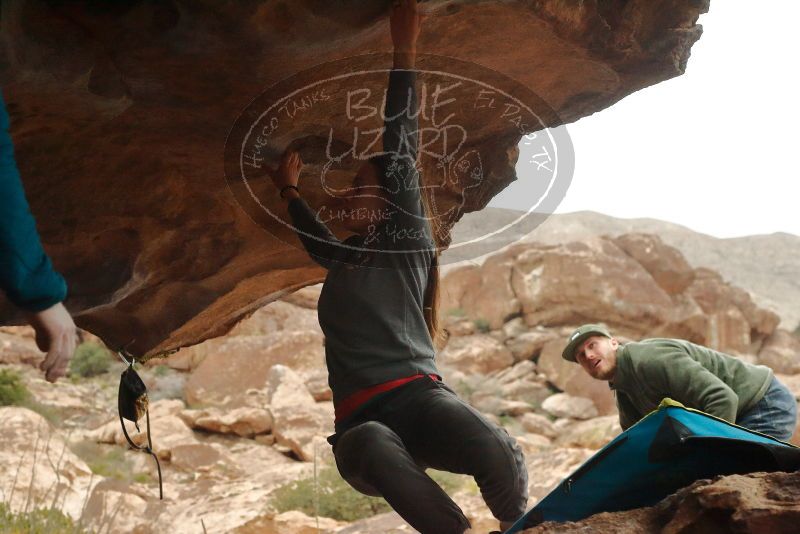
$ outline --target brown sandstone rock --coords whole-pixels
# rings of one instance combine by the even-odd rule
[[[467,336],[476,333],[477,329],[473,320],[461,317],[453,316],[447,316],[444,322],[444,327],[450,337],[459,336]]]
[[[515,439],[522,449],[525,456],[533,455],[549,449],[552,447],[552,443],[551,439],[540,434],[534,433],[527,433],[520,435],[515,435]]]
[[[481,280],[481,268],[477,265],[465,265],[453,269],[448,272],[446,276],[443,276],[440,285],[440,312],[445,318],[463,310],[462,300],[464,296],[470,289],[479,285]]]
[[[592,238],[583,242],[574,242],[559,246],[537,246],[515,245],[508,252],[515,255],[511,284],[521,304],[526,323],[530,325],[550,325],[579,324],[601,320],[613,328],[627,332],[643,333],[669,320],[672,302],[669,296],[637,261],[626,254],[610,240],[602,238]]]
[[[543,381],[539,380],[534,381],[527,379],[516,381],[506,385],[501,386],[500,393],[503,398],[525,402],[535,408],[540,407],[543,401],[553,393],[552,389]]]
[[[320,450],[330,449],[330,445],[324,439],[333,432],[334,411],[332,402],[315,402],[313,397],[305,387],[301,377],[284,365],[274,365],[270,371],[268,379],[268,400],[273,419],[273,432],[277,444],[290,448],[301,461],[314,461],[315,447],[318,455]]]
[[[503,369],[488,376],[480,389],[492,391],[503,399],[521,401],[538,408],[544,400],[553,393],[546,382],[546,378],[537,372],[535,364],[529,360],[523,360],[508,368]]]
[[[316,309],[317,301],[307,297],[309,293],[304,292],[308,288],[303,288],[301,295],[288,301],[280,300],[274,302],[257,310],[251,316],[237,324],[226,336],[265,335],[280,331],[288,332],[303,331],[314,331],[319,330],[319,326]],[[318,301],[318,293],[310,292],[311,295],[315,295]]]
[[[309,286],[306,286],[295,291],[280,298],[281,301],[287,302],[299,307],[313,310],[317,310],[317,305],[321,291],[322,283]]]
[[[303,303],[303,306],[279,300],[261,308],[238,324],[225,336],[208,340],[194,346],[183,348],[158,362],[171,368],[183,371],[194,371],[208,355],[231,351],[245,353],[249,351],[256,355],[265,350],[252,337],[270,334],[305,331],[320,332],[316,309],[316,299],[313,303],[313,307],[309,309],[311,302],[304,302],[302,297],[297,297],[294,301]],[[297,293],[307,295],[306,288]],[[233,341],[232,337],[242,337]],[[310,295],[316,294],[311,290]]]
[[[565,343],[562,339],[546,343],[538,362],[538,366],[541,372],[559,389],[569,394],[592,399],[600,415],[605,415],[616,413],[616,404],[613,392],[609,389],[608,382],[594,379],[585,372],[578,364],[566,361],[560,356]]]
[[[526,360],[492,373],[491,373],[490,377],[502,384],[509,384],[523,379],[536,378],[536,366],[534,362]]]
[[[326,532],[336,531],[342,527],[344,523],[325,517],[313,518],[299,511],[292,510],[278,514],[268,514],[251,520],[231,532],[237,534],[318,534],[322,528]]]
[[[439,369],[446,383],[462,398],[487,414],[495,415],[527,412],[539,406],[552,392],[541,375],[535,372],[535,363],[526,361],[507,368],[503,368],[487,375],[480,373],[466,373],[445,364],[439,364]]]
[[[542,405],[542,409],[549,414],[555,417],[563,417],[575,419],[590,419],[598,416],[598,412],[592,400],[584,397],[578,397],[563,393],[559,393],[546,398]]]
[[[520,313],[520,303],[511,284],[511,271],[514,264],[514,258],[506,253],[500,253],[488,257],[479,270],[480,276],[477,281],[466,288],[460,300],[460,305],[472,319],[486,321],[491,330],[500,329],[509,318]]]
[[[58,501],[60,511],[76,520],[80,517],[83,504],[92,489],[100,480],[97,476],[93,477],[90,468],[70,450],[66,441],[41,415],[25,408],[9,406],[0,408],[0,476],[0,485],[3,489],[3,501],[13,513],[40,507],[45,508]]]
[[[96,485],[86,503],[86,508],[81,523],[91,531],[99,532],[104,529],[115,532],[130,532],[138,534],[149,534],[154,532],[151,527],[151,516],[147,497],[126,483],[118,480],[106,479]]]
[[[670,295],[677,295],[683,292],[691,283],[694,277],[694,271],[681,253],[675,248],[665,244],[658,236],[645,234],[626,234],[614,239],[614,243],[644,267],[651,275],[658,285]]]
[[[153,449],[162,460],[170,460],[172,448],[180,445],[195,444],[197,440],[192,431],[179,416],[184,406],[181,400],[160,400],[150,403],[149,411],[150,423],[152,435]],[[121,445],[127,448],[128,444],[120,425],[119,419],[115,418],[98,428],[86,433],[87,437],[99,443],[105,443]],[[139,421],[140,432],[137,432],[133,424],[126,421],[126,428],[131,439],[135,444],[141,446],[147,444],[147,434],[145,419]]]
[[[596,514],[582,521],[562,523],[549,522],[531,529],[523,530],[523,534],[540,534],[547,533],[574,534],[590,532],[613,532],[627,534],[636,534],[644,532],[658,532],[666,534],[696,532],[765,533],[788,534],[797,532],[797,522],[800,515],[800,473],[783,473],[777,472],[721,477],[711,480],[700,480],[668,497],[655,506],[623,512]]]
[[[98,394],[99,386],[90,382],[84,383],[73,383],[67,380],[61,379],[53,383],[47,382],[38,368],[29,370],[25,381],[27,388],[37,403],[63,413],[85,413],[95,409],[107,409],[107,405],[103,405],[101,399],[90,395]]]
[[[483,413],[489,413],[500,416],[502,415],[517,416],[534,411],[534,408],[531,404],[524,402],[510,400],[489,395],[478,395],[472,395],[471,401],[471,405]]]
[[[260,408],[243,406],[241,407],[219,408],[215,407],[197,410],[184,410],[178,415],[189,427],[219,433],[234,434],[239,436],[252,438],[257,434],[268,433],[272,427],[272,415],[267,406]]]
[[[0,331],[0,364],[23,364],[36,366],[44,360],[46,354],[39,351],[33,339],[6,332]]]
[[[765,338],[773,333],[779,322],[779,318],[775,313],[758,307],[747,292],[724,282],[719,274],[707,269],[701,268],[695,270],[695,279],[686,291],[686,295],[694,299],[700,306],[708,318],[708,324],[703,344],[721,351],[756,352]]]
[[[671,316],[668,322],[655,328],[648,332],[646,337],[670,337],[683,339],[700,344],[706,344],[710,334],[714,331],[712,327],[712,318],[707,315],[702,308],[690,295],[685,294],[673,295],[673,307]]]
[[[520,416],[519,420],[524,429],[530,433],[539,434],[550,438],[554,438],[557,436],[557,432],[550,419],[542,415],[533,413],[527,413]]]
[[[206,405],[215,404],[236,405],[244,402],[243,396],[248,389],[262,389],[267,379],[269,371],[273,365],[280,364],[289,365],[298,372],[324,368],[323,334],[318,329],[303,331],[278,331],[264,336],[236,336],[220,338],[213,348],[208,347],[209,353],[189,378],[184,389],[184,396],[189,405]]]
[[[154,500],[152,489],[148,493],[151,506],[148,510],[148,522],[153,534],[165,532],[185,533],[204,532],[228,532],[263,514],[264,507],[277,487],[312,476],[313,466],[292,460],[269,447],[258,444],[252,440],[235,440],[222,436],[213,436],[220,439],[221,446],[213,445],[224,452],[221,464],[205,473],[202,467],[199,471],[187,473],[182,471],[168,473],[164,481],[165,502],[158,501],[157,490]],[[162,464],[162,468],[170,469],[172,464]]]
[[[177,469],[189,472],[206,472],[210,471],[215,467],[222,457],[219,451],[212,445],[203,443],[194,444],[180,445],[173,447],[171,458],[171,465]]]
[[[28,339],[32,341],[35,340],[35,331],[30,325],[24,324],[26,325],[14,326],[5,326],[7,325],[0,326],[0,333],[7,334],[13,336],[17,338],[21,338]]]
[[[337,531],[336,534],[409,534],[413,532],[408,524],[400,515],[393,511],[375,515],[371,517],[354,522]]]
[[[105,10],[90,2],[41,3],[28,0],[3,6],[3,39],[0,45],[0,77],[11,118],[20,168],[43,241],[57,268],[65,274],[71,291],[68,303],[80,326],[98,334],[113,348],[135,339],[131,352],[142,354],[190,345],[227,332],[241,317],[297,288],[320,282],[325,273],[301,249],[295,235],[272,218],[264,223],[273,236],[268,235],[233,201],[225,176],[223,155],[226,135],[243,108],[264,89],[313,65],[324,76],[328,61],[343,61],[334,71],[388,66],[390,59],[369,62],[364,53],[391,50],[386,3],[372,2],[344,7],[319,1],[198,3],[117,3]],[[607,107],[632,92],[684,73],[692,45],[702,33],[696,18],[707,9],[707,1],[680,0],[669,4],[641,2],[609,10],[596,3],[459,1],[426,5],[435,12],[423,27],[418,48],[453,65],[457,58],[490,68],[528,87],[560,115],[552,124],[572,122]],[[486,185],[469,190],[462,204],[459,184],[441,200],[442,211],[453,209],[450,225],[464,212],[478,210],[515,178],[516,148],[522,133],[512,121],[476,119],[469,125],[470,145],[485,155]],[[291,138],[305,141],[303,157],[311,170],[317,170],[323,148],[317,141],[340,116],[321,100],[307,120],[297,120]],[[286,210],[270,184],[258,183],[266,205],[276,210]],[[272,139],[264,154],[272,165],[291,139]],[[1,322],[21,321],[21,314],[5,302],[0,311]],[[305,194],[314,199],[319,185],[309,183]],[[479,67],[471,66],[459,74],[473,76]],[[335,141],[344,142],[348,135],[336,130]]]
[[[512,354],[503,344],[492,337],[484,334],[475,334],[473,335],[451,338],[446,346],[437,356],[437,361],[440,361],[443,365],[455,368],[465,373],[472,373],[487,374],[500,369],[504,369],[513,365],[514,361]]]
[[[301,375],[304,379],[307,388],[317,402],[322,401],[331,401],[333,397],[333,394],[328,382],[328,374],[327,369],[323,369],[319,368],[308,371],[301,371]]]
[[[730,353],[747,354],[758,352],[767,337],[775,331],[779,319],[773,312],[758,307],[747,292],[724,281],[720,275],[707,269],[691,269],[677,250],[662,243],[658,237],[642,234],[626,234],[613,239],[597,237],[561,245],[542,245],[535,243],[520,243],[495,256],[486,272],[495,271],[513,258],[510,294],[502,282],[494,291],[505,294],[508,302],[521,302],[524,322],[537,330],[523,331],[516,316],[504,324],[499,332],[517,360],[527,357],[535,357],[549,340],[567,334],[542,327],[571,327],[588,322],[606,323],[617,337],[636,340],[648,337],[677,337]],[[452,270],[457,276],[454,282],[462,296],[459,302],[467,316],[475,316],[496,305],[485,304],[485,300],[501,297],[481,288],[485,274],[477,265],[464,270]],[[442,283],[447,287],[449,274]],[[502,316],[502,311],[494,315],[495,319]],[[470,273],[468,281],[462,273]]]
[[[581,447],[591,449],[600,449],[616,437],[621,431],[617,415],[608,415],[610,416],[597,417],[584,421],[580,421],[572,424],[561,430],[555,442],[558,446],[573,447]]]
[[[545,496],[567,476],[597,451],[591,449],[554,447],[549,449],[545,449],[538,453],[526,455],[525,461],[529,475],[528,481],[529,497],[529,507]]]
[[[275,436],[272,434],[260,434],[262,435],[257,435],[253,438],[256,442],[267,446],[271,446],[275,444]]]
[[[504,322],[501,329],[503,336],[503,340],[505,341],[511,338],[525,334],[529,329],[528,325],[524,321],[522,317],[518,316]]]
[[[800,373],[800,338],[783,329],[776,329],[774,333],[767,339],[758,354],[758,359],[759,363],[769,366],[777,373],[786,374],[796,374]]]
[[[542,349],[548,341],[560,339],[559,335],[551,330],[537,329],[538,330],[524,332],[514,337],[511,337],[505,341],[506,346],[510,349],[516,362],[538,358],[541,353]]]

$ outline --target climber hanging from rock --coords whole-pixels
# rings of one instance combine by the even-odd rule
[[[429,468],[474,476],[486,503],[504,531],[526,512],[528,476],[521,448],[505,429],[492,423],[445,384],[436,366],[434,341],[440,335],[437,319],[439,272],[437,251],[420,193],[420,177],[417,168],[418,129],[415,61],[422,16],[415,0],[396,0],[391,7],[390,24],[395,60],[388,77],[383,152],[365,161],[355,176],[352,189],[341,201],[354,213],[391,212],[391,216],[377,223],[369,216],[347,218],[346,227],[357,234],[341,242],[321,223],[297,189],[302,162],[298,153],[286,150],[278,167],[269,171],[274,184],[288,203],[288,212],[309,255],[328,271],[318,303],[319,322],[325,336],[325,351],[335,410],[335,433],[328,437],[340,474],[353,488],[367,495],[383,497],[411,526],[424,534],[458,534],[475,531],[461,509],[425,471]],[[378,193],[361,194],[370,189]]]

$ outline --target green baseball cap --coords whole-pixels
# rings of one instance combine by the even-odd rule
[[[585,324],[576,329],[569,337],[569,341],[562,353],[562,357],[566,360],[573,362],[576,362],[575,353],[576,349],[584,341],[590,337],[596,335],[601,335],[609,338],[613,338],[610,332],[604,325],[598,324]]]

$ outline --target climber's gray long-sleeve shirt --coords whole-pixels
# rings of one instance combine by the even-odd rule
[[[313,259],[329,270],[318,302],[318,320],[325,336],[325,349],[329,378],[335,404],[354,392],[372,385],[417,374],[438,373],[434,360],[435,351],[423,314],[423,301],[434,251],[430,227],[421,204],[418,173],[416,169],[418,116],[415,71],[393,69],[389,75],[383,139],[384,152],[399,155],[398,159],[387,163],[382,185],[390,194],[395,209],[390,219],[381,222],[371,236],[355,235],[340,242],[320,220],[302,197],[290,199],[288,210],[304,246]]]

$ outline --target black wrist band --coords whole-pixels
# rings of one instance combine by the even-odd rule
[[[287,185],[280,189],[279,196],[282,198],[286,198],[283,196],[283,192],[287,189],[290,188],[294,188],[299,194],[299,189],[297,186],[293,185]]]

